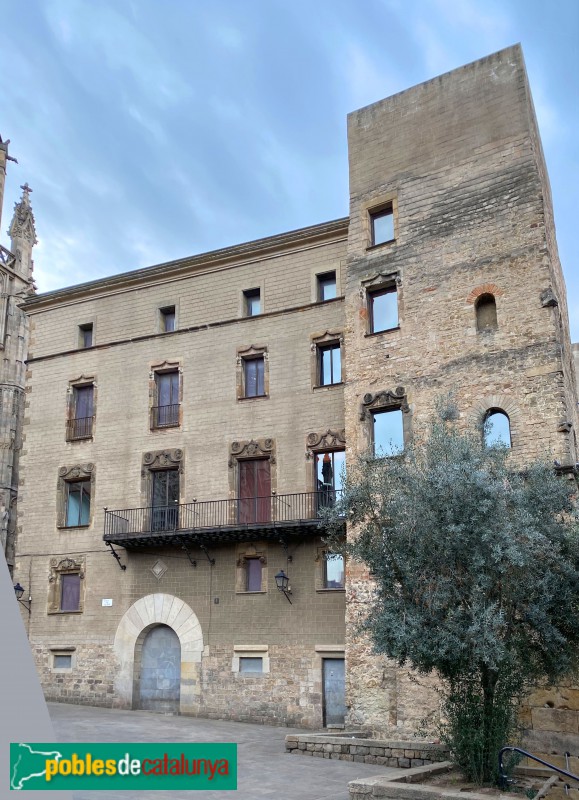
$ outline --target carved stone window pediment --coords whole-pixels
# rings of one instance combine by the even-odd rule
[[[235,441],[230,444],[230,456],[228,464],[230,469],[234,467],[236,460],[251,458],[261,458],[268,457],[271,463],[275,465],[275,442],[271,437],[257,440]]]
[[[405,387],[399,386],[392,390],[385,390],[375,393],[366,393],[363,398],[360,408],[360,413],[359,417],[362,422],[370,418],[370,411],[375,409],[392,408],[400,408],[404,413],[408,413],[410,410],[406,395]]]
[[[340,430],[334,430],[328,429],[327,431],[320,433],[313,432],[308,435],[306,440],[307,450],[306,456],[310,458],[313,451],[327,451],[333,449],[344,449],[346,442],[344,429]]]
[[[183,449],[177,448],[175,449],[170,449],[154,451],[149,451],[144,453],[142,459],[142,466],[148,470],[173,468],[177,466],[182,470],[184,454]]]

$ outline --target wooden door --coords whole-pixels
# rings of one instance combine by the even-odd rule
[[[242,523],[264,523],[271,521],[271,486],[270,463],[269,459],[252,459],[239,462],[239,488],[238,521]]]

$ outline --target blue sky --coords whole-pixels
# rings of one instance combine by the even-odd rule
[[[346,113],[518,41],[523,47],[552,185],[560,253],[567,281],[573,338],[579,342],[579,272],[575,266],[579,184],[577,133],[579,129],[579,1],[561,0],[546,5],[538,0],[300,0],[31,0],[26,3],[6,0],[2,5],[0,133],[11,140],[11,152],[20,162],[8,168],[2,242],[21,183],[30,182],[40,244],[35,248],[35,272],[40,292],[345,216],[348,211]]]

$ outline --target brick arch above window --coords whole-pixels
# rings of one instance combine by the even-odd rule
[[[478,399],[473,407],[472,416],[472,422],[478,427],[482,426],[489,411],[496,410],[504,412],[509,418],[511,428],[511,432],[519,426],[522,420],[522,412],[518,404],[512,397],[502,394],[492,394]]]
[[[480,296],[484,294],[490,294],[496,297],[504,296],[504,291],[494,283],[486,283],[473,289],[467,297],[466,302],[473,305]]]

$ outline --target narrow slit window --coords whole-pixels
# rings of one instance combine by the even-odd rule
[[[336,342],[318,347],[318,356],[319,360],[318,364],[319,370],[318,380],[320,386],[325,386],[340,383],[342,379],[341,374],[341,353],[340,344]]]

